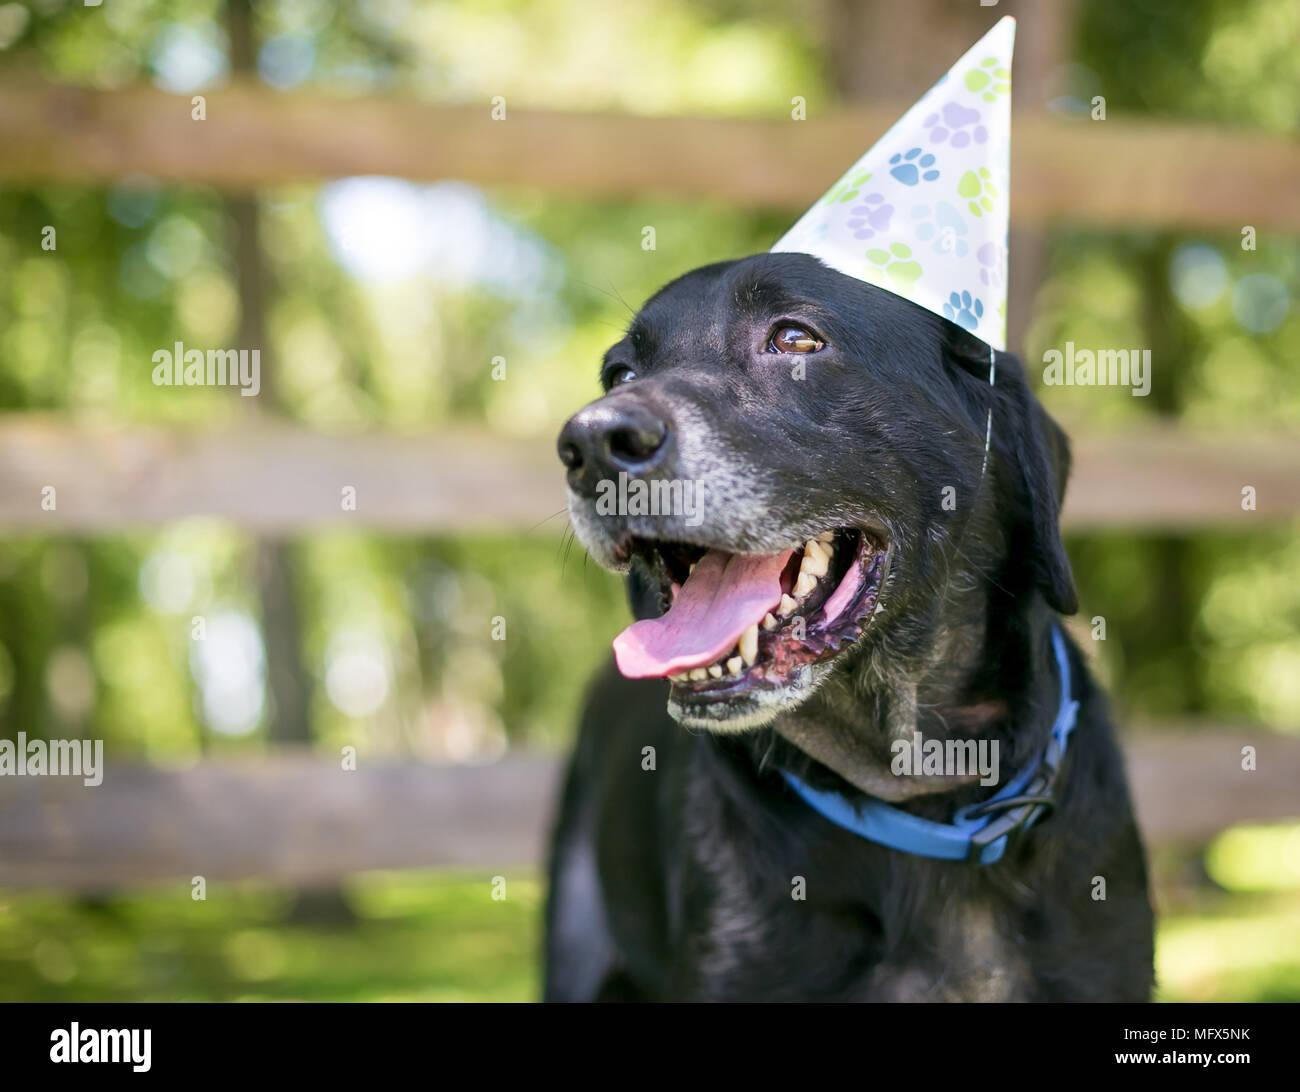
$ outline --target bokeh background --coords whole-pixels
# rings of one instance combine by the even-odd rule
[[[596,363],[639,302],[666,280],[699,264],[766,249],[804,206],[737,181],[755,157],[681,164],[695,182],[625,193],[603,183],[617,149],[563,140],[566,122],[590,116],[767,123],[776,135],[800,95],[810,118],[866,118],[826,160],[847,165],[1002,12],[1020,15],[1015,96],[1019,141],[1074,125],[1083,142],[1102,131],[1144,156],[1142,134],[1203,136],[1239,174],[1238,209],[1256,180],[1294,160],[1300,115],[1300,7],[1291,0],[1087,0],[981,8],[972,2],[480,0],[231,0],[34,0],[0,7],[0,491],[0,736],[103,738],[110,769],[233,770],[276,798],[275,770],[337,770],[342,748],[356,748],[359,771],[461,765],[478,772],[506,755],[559,756],[571,738],[583,687],[627,617],[619,584],[566,542],[560,504],[507,519],[485,493],[489,517],[427,520],[396,497],[386,518],[330,521],[277,518],[294,497],[266,496],[238,438],[278,429],[269,460],[317,473],[304,437],[410,439],[403,466],[440,482],[436,456],[458,441],[509,454],[529,482],[561,478],[546,449],[566,415],[597,394]],[[1237,495],[1144,523],[1122,476],[1100,485],[1067,536],[1084,607],[1077,628],[1162,793],[1193,819],[1152,833],[1162,999],[1300,1000],[1300,788],[1195,822],[1206,801],[1182,782],[1189,754],[1233,765],[1241,738],[1260,746],[1261,764],[1295,761],[1300,719],[1300,550],[1295,505],[1243,515]],[[229,844],[196,848],[181,875],[156,876],[112,863],[140,833],[105,811],[97,844],[51,802],[4,778],[0,811],[11,818],[0,869],[0,999],[529,999],[537,994],[542,882],[536,861],[476,847],[467,811],[456,867],[297,868],[246,864]],[[1259,222],[1215,211],[1222,192],[1183,187],[1166,215],[1120,206],[1073,215],[1024,172],[1013,176],[1011,342],[1031,363],[1058,345],[1152,347],[1156,369],[1150,398],[1107,389],[1042,389],[1044,404],[1092,451],[1163,461],[1171,481],[1194,480],[1241,437],[1276,479],[1300,476],[1300,219],[1263,193]],[[197,486],[190,515],[158,517],[117,492],[94,520],[41,513],[31,483],[94,476],[101,453],[141,443],[149,467],[205,435],[204,459],[230,458],[229,498],[211,515]],[[268,148],[328,136],[328,103],[373,104],[377,146],[393,161],[388,117],[430,120],[399,135],[412,157],[467,167],[384,178],[352,147],[337,170],[286,175]],[[180,340],[190,347],[262,347],[263,393],[153,386],[151,354]],[[201,149],[140,130],[134,171],[129,92],[187,117],[198,94],[217,133],[226,109],[269,120],[214,169]],[[556,157],[533,185],[529,165],[478,154],[465,117],[487,118],[502,95],[510,126],[551,118]],[[257,816],[287,828],[298,804],[286,780],[281,811]],[[185,820],[184,795],[152,813],[154,825]],[[222,802],[234,822],[246,808],[236,780]],[[768,151],[773,176],[791,166],[779,138]],[[546,818],[535,808],[523,834],[540,841]],[[191,898],[193,875],[211,875],[204,901]],[[1106,618],[1106,641],[1090,640],[1089,618]],[[1241,248],[1243,225],[1258,227],[1257,249]],[[1124,518],[1104,519],[1107,484]],[[1153,138],[1149,169],[1178,170],[1159,154]],[[808,182],[805,205],[835,179]],[[249,819],[247,843],[270,837]]]

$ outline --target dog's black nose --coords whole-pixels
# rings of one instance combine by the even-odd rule
[[[666,456],[670,431],[667,421],[650,408],[638,402],[602,399],[589,405],[572,417],[562,430],[557,444],[559,457],[568,470],[568,483],[579,493],[591,496],[600,480],[616,478],[619,472],[637,475],[659,469]]]

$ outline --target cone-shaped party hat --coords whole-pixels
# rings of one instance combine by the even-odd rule
[[[999,350],[1005,349],[1010,127],[1010,79],[1015,20],[1007,15],[973,47],[771,248],[775,251],[810,253],[844,274],[879,285],[957,323]]]

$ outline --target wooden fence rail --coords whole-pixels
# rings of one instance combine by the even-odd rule
[[[561,768],[556,757],[519,753],[487,766],[365,765],[353,773],[340,770],[338,762],[306,754],[282,753],[238,762],[207,761],[179,771],[142,767],[108,768],[101,786],[85,788],[78,778],[0,777],[0,889],[45,887],[81,891],[104,891],[159,881],[266,879],[289,884],[321,884],[363,870],[456,866],[488,871],[541,865]],[[1127,741],[1129,771],[1141,824],[1150,842],[1199,844],[1233,822],[1300,817],[1300,739],[1239,730],[1188,730],[1139,735]],[[1241,770],[1241,747],[1257,747],[1257,770]]]
[[[83,428],[62,418],[0,417],[0,534],[42,531],[105,533],[198,515],[221,516],[260,533],[283,533],[330,526],[363,526],[403,532],[458,531],[492,528],[560,530],[565,525],[562,471],[550,440],[522,441],[466,430],[416,437],[373,434],[333,437],[286,426],[220,433]],[[1087,436],[1075,439],[1075,467],[1063,518],[1073,528],[1246,528],[1300,514],[1300,437],[1193,436],[1170,429]],[[1257,510],[1243,512],[1241,489],[1248,484],[1256,489]],[[342,508],[342,489],[356,488],[356,511]],[[54,510],[41,506],[44,488],[54,486]]]
[[[753,120],[554,113],[508,107],[506,120],[492,121],[489,104],[441,105],[390,97],[347,98],[282,92],[242,81],[206,92],[206,121],[192,120],[191,95],[171,95],[149,87],[104,91],[8,77],[0,82],[0,180],[22,184],[56,181],[108,181],[135,176],[235,190],[361,174],[383,174],[418,180],[458,178],[485,185],[514,185],[583,196],[621,196],[649,193],[711,198],[742,206],[800,207],[824,191],[849,165],[846,157],[883,134],[907,105],[893,102],[793,123],[787,102],[773,102],[770,119]],[[1300,228],[1294,181],[1300,176],[1300,143],[1247,132],[1115,118],[1100,122],[1018,114],[1012,151],[1017,223],[1065,221],[1239,230],[1243,225]]]

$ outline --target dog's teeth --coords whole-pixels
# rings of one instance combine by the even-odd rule
[[[763,628],[769,631],[775,629],[779,624],[778,619],[770,612],[765,615],[762,624]]]
[[[798,607],[796,600],[788,594],[782,594],[778,609],[779,616],[786,617],[794,613]]]
[[[688,681],[689,676],[687,672],[678,672],[680,673],[671,674],[669,677],[671,681],[680,683]]]
[[[834,531],[826,531],[821,533],[817,537],[817,541],[826,544],[833,542],[834,538]]]
[[[833,549],[814,538],[808,540],[805,544],[805,556],[823,557],[829,560],[833,555]]]
[[[738,644],[741,657],[747,667],[752,665],[757,658],[758,642],[758,626],[754,623],[742,635]]]
[[[796,599],[803,598],[816,588],[818,582],[816,577],[810,573],[801,569],[800,573],[793,588],[793,592]]]
[[[808,574],[815,578],[819,578],[827,573],[829,566],[829,559],[820,544],[810,540],[805,553],[801,562],[800,571],[801,575]]]
[[[712,664],[707,670],[710,677],[714,679],[722,678],[723,670],[719,664]]]
[[[708,671],[704,668],[694,668],[689,673],[689,677],[690,681],[697,682],[702,681],[708,678]]]
[[[734,656],[726,661],[726,669],[732,675],[739,675],[743,668],[744,662],[740,656]]]

